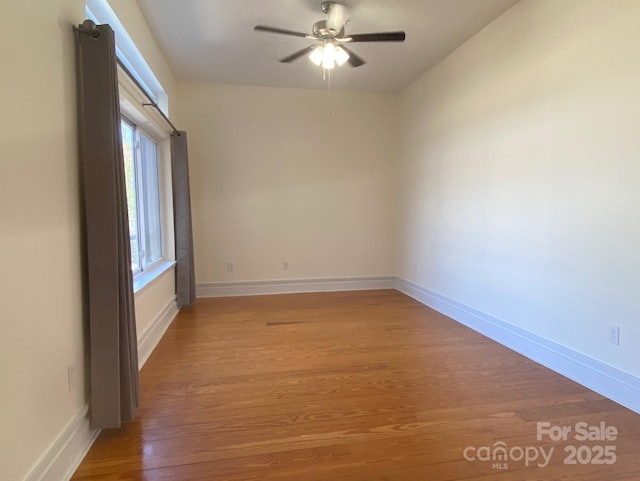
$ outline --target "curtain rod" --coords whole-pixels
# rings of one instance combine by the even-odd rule
[[[134,83],[146,98],[148,99],[149,103],[142,103],[142,106],[150,106],[156,109],[166,123],[172,128],[173,132],[178,133],[179,131],[160,108],[140,82],[135,78],[131,72],[121,60],[117,57],[117,63],[126,74]],[[86,33],[96,38],[100,37],[100,32],[97,28],[96,24],[90,19],[85,19],[82,24],[73,27],[73,30],[82,33]]]
[[[117,62],[119,66],[124,72],[134,83],[143,94],[148,99],[149,103],[142,103],[143,106],[150,106],[156,109],[161,116],[168,125],[172,128],[175,133],[180,132],[179,131],[151,97],[147,91],[137,79],[133,75],[123,62],[118,58]]]

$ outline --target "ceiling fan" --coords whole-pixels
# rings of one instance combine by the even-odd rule
[[[299,32],[279,28],[260,25],[255,26],[253,30],[265,32],[300,37],[316,41],[315,44],[300,50],[280,60],[284,63],[290,63],[308,54],[313,63],[327,70],[333,69],[336,65],[340,66],[347,62],[353,67],[358,67],[366,63],[366,62],[345,45],[349,43],[364,42],[401,42],[405,40],[406,36],[404,31],[369,33],[345,35],[345,25],[348,19],[346,6],[332,1],[323,1],[321,5],[322,11],[327,14],[327,19],[317,22],[313,26],[311,35]]]

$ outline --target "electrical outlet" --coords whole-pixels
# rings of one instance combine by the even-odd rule
[[[616,345],[620,345],[620,326],[614,324],[609,326],[608,337],[609,343]]]
[[[234,268],[233,263],[229,262],[226,265],[226,271],[230,273],[234,271]]]
[[[77,371],[77,367],[76,363],[73,363],[69,365],[67,369],[68,373],[68,389],[70,393],[73,389],[74,389],[77,384],[77,378],[78,376]]]
[[[287,261],[283,261],[285,262],[282,262],[282,270],[289,270],[289,263]]]

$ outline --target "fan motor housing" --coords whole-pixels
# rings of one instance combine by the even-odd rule
[[[326,19],[321,21],[317,22],[313,25],[313,36],[320,38],[331,38],[340,37],[344,36],[344,26],[338,31],[333,30],[328,28]]]

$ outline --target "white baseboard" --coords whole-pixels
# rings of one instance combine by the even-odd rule
[[[197,297],[222,297],[279,294],[315,292],[326,292],[383,289],[393,289],[395,285],[395,276],[379,276],[374,277],[327,278],[313,279],[292,279],[257,281],[221,282],[199,283],[196,287]]]
[[[139,370],[144,365],[168,328],[179,312],[176,302],[176,298],[174,296],[162,309],[145,331],[139,335],[138,348],[138,358]]]
[[[78,467],[101,430],[90,428],[87,405],[77,414],[49,448],[25,481],[68,481]]]
[[[625,372],[494,317],[402,278],[396,278],[396,289],[441,313],[501,344],[634,411],[640,414],[640,379]]]

